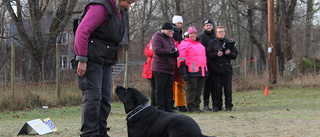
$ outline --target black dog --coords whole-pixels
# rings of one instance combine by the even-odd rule
[[[127,114],[127,123],[128,137],[206,137],[208,136],[202,135],[201,130],[197,123],[191,118],[182,114],[165,112],[166,111],[160,111],[153,107],[148,105],[148,100],[142,93],[137,90],[133,88],[129,88],[127,89],[121,86],[117,86],[116,93],[120,100],[123,102],[126,114]]]

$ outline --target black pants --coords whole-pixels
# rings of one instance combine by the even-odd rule
[[[150,94],[151,102],[151,106],[157,107],[156,106],[155,91],[155,81],[153,77],[150,79],[149,78],[151,89]]]
[[[85,75],[82,77],[78,76],[79,88],[81,89],[83,97],[82,102],[82,124],[80,136],[84,137],[98,136],[106,136],[106,132],[110,129],[107,128],[107,119],[111,110],[111,98],[112,90],[111,92],[112,80],[112,65],[102,65],[88,61],[87,64],[87,69]]]
[[[153,76],[155,81],[155,97],[157,108],[157,109],[166,111],[170,112],[172,111],[172,107],[173,89],[174,75],[172,74],[168,74],[157,72],[153,72]]]
[[[213,105],[214,109],[218,109],[221,110],[222,108],[222,102],[223,104],[222,95],[222,87],[224,88],[225,102],[225,108],[231,108],[233,107],[232,100],[232,73],[228,74],[220,74],[214,73],[211,78],[213,79],[215,89],[214,92],[214,96]]]
[[[211,99],[213,103],[214,86],[213,81],[213,80],[210,75],[212,74],[209,74],[209,76],[206,80],[204,85],[203,96],[204,106],[209,106],[210,98],[209,100],[210,96],[211,94]],[[210,70],[209,71],[210,73]]]

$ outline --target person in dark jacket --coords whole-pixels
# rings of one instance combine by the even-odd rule
[[[129,8],[130,6],[136,0],[93,0],[88,4],[87,4],[83,13],[81,16],[81,22],[78,27],[75,34],[75,43],[74,47],[76,55],[76,61],[78,61],[77,68],[75,68],[78,75],[78,84],[83,96],[82,103],[82,124],[80,136],[85,137],[91,137],[95,136],[106,137],[109,129],[107,126],[107,119],[111,110],[111,98],[112,90],[111,92],[112,80],[112,65],[114,65],[117,60],[117,54],[119,42],[121,42],[124,35],[125,25],[122,15],[125,8]]]
[[[213,27],[213,22],[209,19],[207,19],[204,23],[205,25],[203,29],[203,31],[199,36],[201,39],[201,43],[206,47],[208,47],[210,41],[216,38],[216,36]],[[212,110],[209,106],[210,99],[209,98],[211,93],[211,98],[213,102],[213,91],[214,93],[213,80],[209,76],[206,80],[203,92],[203,96],[204,108],[202,108],[206,111],[210,111]],[[210,65],[208,65],[209,75],[211,69]],[[208,64],[210,64],[210,62],[208,59]]]
[[[173,94],[173,106],[175,101],[176,109],[181,112],[187,112],[185,96],[185,92],[184,89],[185,83],[181,77],[181,74],[176,64],[174,75]],[[173,36],[174,41],[175,40],[176,46],[177,48],[180,43],[182,39],[183,41],[182,34],[182,30],[183,20],[182,16],[178,15],[174,15],[172,21],[172,26],[174,31]],[[173,108],[175,108],[174,106]]]
[[[178,15],[174,15],[172,21],[172,26],[174,31],[173,35],[173,39],[176,41],[178,41],[179,45],[182,39],[183,41],[182,34],[182,30],[183,20],[182,16]]]
[[[227,33],[225,28],[222,26],[218,26],[215,31],[217,36],[218,37],[211,41],[210,42],[207,48],[207,59],[210,60],[210,64],[208,64],[212,67],[212,71],[210,71],[210,77],[212,78],[214,85],[215,88],[213,96],[214,96],[213,103],[213,112],[217,112],[222,110],[222,87],[224,88],[225,102],[225,111],[231,111],[233,106],[232,101],[232,77],[233,71],[231,61],[231,59],[236,59],[238,54],[236,47],[233,47],[232,51],[224,47],[224,43],[230,41],[225,38],[225,37]]]
[[[169,112],[174,112],[172,109],[173,88],[174,76],[174,69],[176,64],[176,59],[179,55],[179,53],[175,45],[174,41],[172,37],[173,35],[172,24],[167,22],[168,23],[164,23],[160,31],[157,31],[153,36],[152,40],[153,58],[151,64],[152,75],[153,75],[155,82],[155,87],[156,101],[157,109]]]

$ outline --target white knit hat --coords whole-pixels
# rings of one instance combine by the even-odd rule
[[[179,22],[183,23],[183,20],[182,16],[178,15],[174,15],[172,20],[172,24],[173,22],[174,24]]]

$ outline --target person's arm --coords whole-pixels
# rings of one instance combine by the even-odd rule
[[[203,33],[202,32],[199,36],[201,40],[200,41],[203,46],[206,47],[208,46],[206,42],[205,37]]]
[[[153,57],[153,53],[152,44],[151,45],[152,41],[150,41],[146,47],[145,50],[145,55],[148,57],[152,58]]]
[[[77,74],[82,77],[86,72],[88,57],[87,59],[88,45],[88,41],[90,36],[92,32],[102,24],[104,23],[108,16],[108,13],[106,9],[103,5],[97,4],[95,5],[89,5],[87,11],[87,12],[76,31],[75,40],[75,45],[76,59],[77,60],[79,61],[77,70]]]
[[[232,50],[232,52],[231,50],[229,54],[226,54],[229,59],[236,59],[238,54],[238,52],[236,48],[235,46]]]
[[[88,44],[89,38],[92,32],[102,24],[106,22],[105,21],[108,17],[108,12],[104,6],[99,4],[92,4],[94,5],[89,5],[87,9],[87,12],[83,19],[79,25],[79,26],[77,29],[75,37],[75,44],[74,44],[76,55],[77,55],[76,60],[80,61],[84,61],[86,62],[88,60],[87,57]]]
[[[206,48],[206,54],[208,58],[208,61],[210,59],[214,59],[219,57],[218,54],[219,51],[218,50],[214,50],[214,42],[212,41],[211,40]]]
[[[181,62],[185,62],[187,53],[187,44],[184,42],[183,42],[178,46],[178,50],[180,54],[178,58],[177,59],[177,64],[179,68],[181,64]]]

